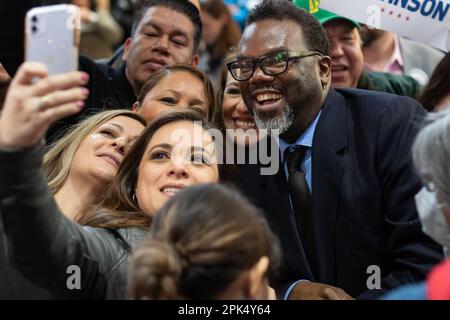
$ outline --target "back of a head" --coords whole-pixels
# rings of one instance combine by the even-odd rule
[[[433,72],[427,85],[422,92],[422,93],[418,100],[428,111],[432,111],[442,103],[450,94],[450,89],[449,85],[450,79],[450,53],[447,53],[445,57],[441,60],[435,68]]]
[[[450,162],[450,109],[446,109],[438,113],[429,113],[426,125],[421,130],[418,134],[413,144],[412,151],[414,163],[419,174],[428,182],[432,182],[437,190],[444,196],[446,202],[450,204],[450,166],[448,165]]]
[[[133,266],[129,292],[131,298],[146,299],[214,299],[219,297],[241,273],[251,268],[261,258],[267,255],[273,267],[278,262],[279,256],[278,242],[270,230],[267,223],[258,210],[236,191],[218,184],[209,184],[189,187],[171,198],[158,213],[153,221],[150,233],[150,240],[143,243],[135,252],[132,259]]]
[[[297,23],[300,27],[302,31],[302,35],[309,50],[317,51],[325,55],[329,55],[329,43],[328,38],[321,24],[311,15],[304,10],[297,7],[290,0],[264,0],[252,9],[249,13],[246,24],[247,26],[258,21],[270,19],[277,20],[291,20]]]
[[[141,4],[139,11],[135,14],[131,32],[132,37],[133,36],[140,22],[148,10],[153,7],[158,6],[165,7],[185,15],[193,23],[194,27],[194,52],[197,52],[202,32],[202,24],[199,11],[196,5],[189,1],[185,0],[146,0]],[[172,22],[176,23],[175,21]]]

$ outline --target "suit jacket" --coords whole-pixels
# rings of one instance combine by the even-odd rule
[[[305,258],[304,250],[298,234],[289,202],[284,170],[279,170],[276,175],[260,175],[260,165],[247,165],[240,168],[238,183],[242,190],[258,206],[264,210],[269,223],[280,239],[284,257],[279,277],[274,284],[280,296],[292,282],[302,278],[339,287],[354,297],[369,298],[405,283],[409,283],[424,279],[430,268],[442,259],[442,248],[421,232],[421,226],[416,211],[414,197],[421,187],[421,182],[415,174],[411,163],[410,150],[413,139],[418,130],[421,118],[425,112],[419,104],[410,98],[355,89],[337,89],[329,92],[314,134],[312,150],[312,192],[316,243],[319,266],[318,274],[313,276]],[[368,290],[367,282],[373,283],[371,266],[379,267],[381,278],[381,290]]]
[[[400,49],[402,56],[404,64],[404,74],[414,77],[415,73],[413,69],[417,69],[421,70],[428,76],[428,80],[437,64],[444,58],[445,54],[439,50],[432,47],[421,44],[410,40],[403,37],[398,37]]]

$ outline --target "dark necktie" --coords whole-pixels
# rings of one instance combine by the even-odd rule
[[[313,275],[317,276],[317,263],[316,248],[314,234],[314,229],[312,203],[312,196],[307,184],[305,173],[300,168],[300,164],[308,147],[300,146],[296,146],[292,149],[287,149],[286,162],[289,176],[288,181],[289,190],[298,232],[301,239],[308,263],[313,274]]]

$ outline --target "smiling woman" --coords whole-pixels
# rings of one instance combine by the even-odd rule
[[[42,171],[43,145],[39,143],[50,123],[79,109],[78,100],[84,98],[83,89],[76,87],[83,84],[83,75],[73,73],[47,77],[44,65],[26,64],[13,80],[5,102],[5,109],[0,121],[0,204],[10,260],[20,272],[37,285],[50,291],[54,298],[120,299],[125,297],[125,263],[132,248],[138,240],[145,238],[153,215],[178,190],[199,183],[216,183],[219,179],[219,169],[216,158],[216,148],[202,121],[202,115],[192,110],[170,112],[156,119],[133,144],[121,162],[121,151],[125,153],[127,143],[133,140],[134,135],[122,136],[124,130],[133,120],[123,116],[113,117],[89,132],[73,153],[72,167],[67,174],[66,180],[73,184],[80,179],[110,179],[117,169],[117,173],[106,191],[102,193],[103,201],[86,213],[81,213],[77,224],[61,213]],[[72,290],[73,266],[79,270],[77,290]],[[199,134],[205,138],[201,141],[191,140],[179,141],[176,137],[195,136]],[[31,82],[37,76],[46,77],[46,81]],[[77,191],[85,191],[86,186],[78,186]],[[55,83],[63,89],[55,90]],[[39,95],[47,94],[45,101]]]
[[[189,65],[179,64],[167,66],[153,73],[146,82],[133,108],[139,114],[149,123],[164,111],[179,108],[186,108],[198,110],[202,113],[205,119],[210,120],[215,107],[213,89],[211,83],[206,75],[201,71]]]
[[[43,167],[50,187],[62,212],[71,219],[78,221],[77,215],[83,211],[85,207],[98,202],[98,198],[113,179],[124,156],[134,141],[145,127],[145,122],[140,116],[133,112],[125,110],[114,110],[101,112],[81,122],[66,135],[49,148],[44,157]]]
[[[225,64],[223,68],[217,93],[216,108],[214,116],[214,121],[216,125],[222,129],[225,129],[235,144],[251,145],[257,142],[258,136],[258,131],[253,116],[244,102],[238,81],[234,79]],[[235,60],[236,55],[232,54],[224,61],[228,63]]]
[[[206,130],[210,128],[208,124],[202,122],[202,114],[192,110],[166,112],[154,120],[135,143],[123,162],[116,177],[106,192],[102,201],[83,215],[82,224],[106,228],[118,228],[128,226],[147,228],[153,215],[167,200],[178,191],[188,186],[200,183],[217,182],[220,176],[224,176],[224,166],[219,166],[216,156],[216,146],[212,137]],[[203,139],[195,139],[199,136]]]

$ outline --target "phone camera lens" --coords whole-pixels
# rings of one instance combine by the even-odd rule
[[[35,33],[38,31],[38,28],[35,26],[32,26],[31,30],[34,34]]]
[[[36,23],[38,20],[37,16],[34,16],[31,18],[32,22]]]

